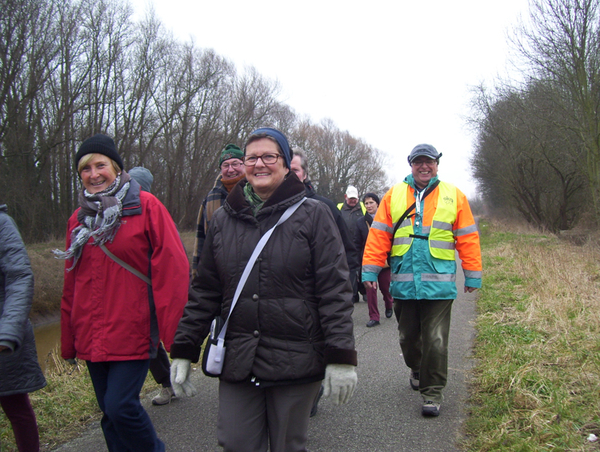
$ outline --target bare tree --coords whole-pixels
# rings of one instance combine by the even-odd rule
[[[323,120],[319,125],[313,124],[307,119],[300,121],[293,135],[294,142],[306,151],[309,163],[309,174],[316,191],[321,195],[334,200],[341,200],[349,184],[357,187],[360,193],[371,191],[382,193],[386,190],[386,179],[384,169],[384,158],[382,153],[360,139],[355,138],[347,131],[340,131],[330,119]]]
[[[547,100],[551,101],[559,119],[554,126],[576,134],[586,156],[586,172],[594,206],[596,219],[600,220],[600,23],[598,0],[532,0],[530,4],[529,21],[520,25],[517,29],[513,40],[520,54],[528,65],[528,75],[531,80],[542,82],[545,86],[552,85]]]
[[[487,202],[497,210],[516,209],[528,222],[553,231],[571,228],[582,212],[581,190],[587,186],[586,179],[580,175],[581,148],[575,135],[555,127],[554,123],[561,120],[554,110],[545,87],[535,82],[523,92],[509,89],[498,93],[496,98],[490,97],[481,87],[476,102],[480,117],[476,121],[479,132],[479,140],[472,162],[475,177]]]

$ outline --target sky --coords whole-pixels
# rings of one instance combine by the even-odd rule
[[[521,16],[528,12],[528,0],[441,0],[419,1],[395,0],[308,0],[293,2],[270,0],[129,0],[139,18],[151,6],[160,20],[181,41],[193,40],[198,47],[214,49],[217,53],[233,62],[241,73],[248,67],[254,67],[262,76],[279,82],[281,89],[280,100],[317,123],[326,118],[333,120],[337,128],[365,141],[385,154],[388,162],[386,170],[390,184],[400,182],[411,171],[406,159],[414,145],[428,142],[442,153],[438,174],[440,179],[455,184],[469,197],[476,197],[476,184],[472,178],[469,162],[476,136],[465,119],[471,115],[472,88],[482,83],[489,87],[509,72],[511,51],[508,37]]]

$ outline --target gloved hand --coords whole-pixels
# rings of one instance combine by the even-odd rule
[[[323,396],[326,397],[332,396],[332,400],[335,405],[344,404],[348,402],[352,396],[357,383],[357,375],[355,370],[355,366],[347,364],[327,364],[325,372],[325,377],[323,382],[324,388]]]
[[[184,394],[190,397],[196,395],[197,391],[193,384],[190,381],[191,371],[190,373],[191,361],[187,359],[176,358],[171,362],[170,373],[171,384],[175,394],[178,397],[182,397]]]

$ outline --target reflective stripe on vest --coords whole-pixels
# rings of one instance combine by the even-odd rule
[[[452,227],[457,217],[457,204],[456,187],[441,181],[437,188],[438,192],[437,206],[432,219],[432,226],[423,226],[421,234],[429,233],[429,247],[431,255],[436,258],[446,260],[455,260],[455,240]],[[410,249],[413,239],[410,235],[414,233],[412,220],[408,217],[400,225],[393,239],[391,256],[402,256]],[[407,209],[407,197],[409,185],[403,182],[394,186],[391,201],[392,227]]]

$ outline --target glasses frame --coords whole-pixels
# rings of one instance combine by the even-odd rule
[[[244,156],[243,160],[243,164],[248,167],[252,167],[256,166],[259,158],[262,161],[264,165],[272,165],[276,164],[279,158],[284,156],[281,154],[276,154],[266,153],[260,156],[249,156],[251,157]],[[266,157],[267,156],[276,156],[275,161],[268,163],[262,158]],[[248,158],[256,160],[252,163],[249,163],[247,160]]]
[[[225,163],[225,162],[221,164],[221,169],[224,170],[229,170],[230,167],[234,169],[235,170],[244,165],[243,161],[239,163],[237,162],[229,163]]]
[[[419,167],[425,165],[432,166],[440,163],[439,162],[437,159],[429,159],[429,161],[425,161],[417,162],[415,161],[411,162],[411,166]]]

